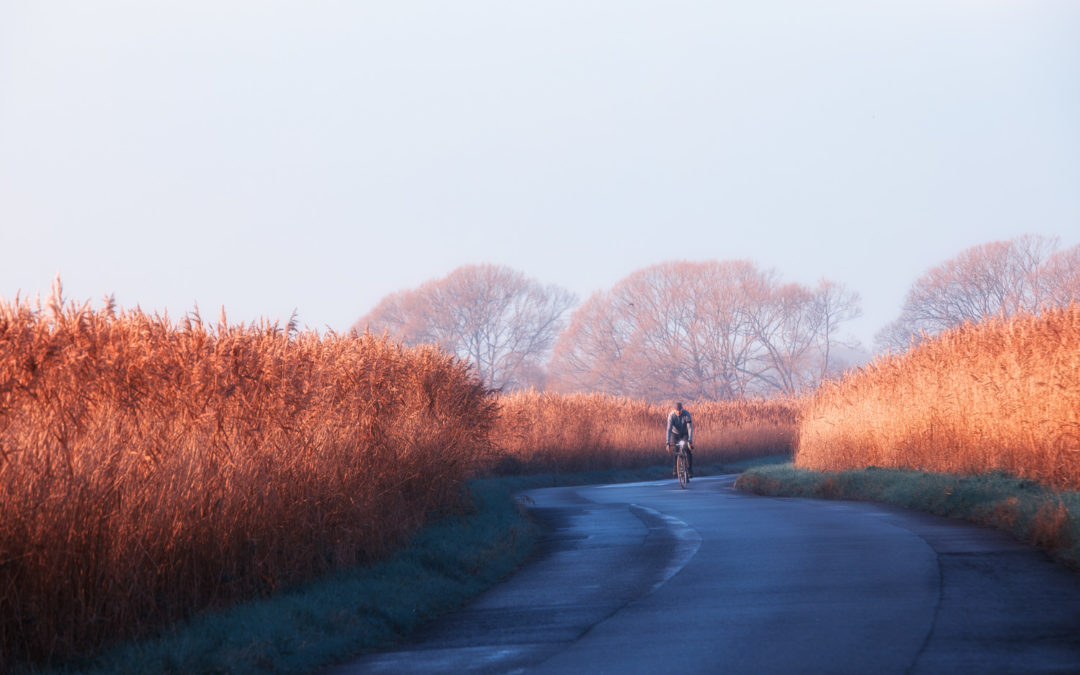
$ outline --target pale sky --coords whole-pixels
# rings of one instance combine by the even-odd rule
[[[897,314],[909,285],[925,270],[970,246],[1027,232],[1061,237],[1063,245],[1080,244],[1080,3],[1075,0],[709,0],[386,1],[0,0],[0,295],[45,293],[59,270],[69,297],[87,301],[113,292],[120,305],[181,316],[197,304],[212,319],[224,303],[231,320],[282,319],[297,308],[302,326],[345,330],[384,296],[471,263],[503,264],[586,297],[639,268],[668,260],[747,258],[796,282],[830,278],[861,292],[865,315],[848,327],[864,343]]]

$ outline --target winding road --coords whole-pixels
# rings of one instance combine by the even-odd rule
[[[687,491],[672,481],[535,490],[522,497],[550,529],[529,565],[461,610],[434,622],[393,651],[371,655],[331,671],[334,675],[361,673],[948,673],[1080,672],[1080,577],[1049,560],[1044,554],[995,530],[878,504],[758,497],[733,489],[734,476],[695,479]]]

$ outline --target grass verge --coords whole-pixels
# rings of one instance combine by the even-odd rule
[[[1004,530],[1047,551],[1051,556],[1075,570],[1080,570],[1080,492],[1054,490],[1029,481],[999,473],[969,476],[870,467],[865,469],[834,472],[819,472],[796,468],[789,463],[753,468],[742,473],[735,483],[737,488],[760,495],[872,501],[883,502],[940,515],[958,518]]]
[[[154,638],[123,644],[90,662],[72,663],[50,673],[238,673],[307,672],[359,653],[391,645],[427,619],[453,609],[507,575],[532,552],[539,530],[513,500],[514,486],[508,481],[487,480],[470,483],[471,508],[463,515],[445,517],[424,528],[404,549],[383,562],[342,572],[271,597],[204,614],[171,627]]]
[[[445,517],[422,530],[407,546],[387,561],[345,572],[264,599],[201,615],[163,631],[155,638],[125,643],[91,660],[78,661],[46,671],[27,669],[24,673],[252,673],[309,672],[366,652],[387,648],[404,638],[423,622],[455,609],[510,574],[531,555],[542,532],[513,497],[519,491],[535,488],[670,479],[670,466],[656,466],[643,469],[501,477],[470,481],[471,508],[465,515]],[[748,466],[787,461],[786,456],[698,467],[698,476],[741,471]]]

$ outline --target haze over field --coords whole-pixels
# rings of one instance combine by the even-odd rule
[[[231,319],[281,318],[298,309],[301,324],[344,331],[388,294],[474,263],[505,265],[585,297],[646,266],[674,259],[748,259],[806,285],[824,276],[860,292],[864,315],[846,326],[865,345],[898,314],[907,290],[922,272],[972,246],[1029,232],[1058,237],[1069,247],[1080,239],[1080,5],[1073,1],[837,2],[825,7],[790,1],[743,3],[552,2],[523,4],[473,0],[452,3],[102,2],[13,2],[0,5],[0,251],[0,296],[45,292],[59,270],[69,297],[88,299],[113,291],[120,305],[181,315],[197,303],[209,317],[224,303]]]

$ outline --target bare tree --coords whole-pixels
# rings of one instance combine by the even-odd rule
[[[670,262],[636,271],[608,291],[596,293],[572,315],[570,324],[557,341],[551,369],[557,387],[571,391],[598,391],[650,399],[689,398],[727,399],[755,393],[795,392],[814,385],[829,368],[830,347],[822,342],[836,339],[837,325],[858,313],[858,295],[828,281],[813,290],[794,284],[781,284],[775,272],[760,270],[748,261],[701,262]]]
[[[549,374],[558,388],[570,391],[598,390],[622,395],[634,389],[629,370],[621,366],[628,347],[628,328],[624,317],[626,308],[612,292],[600,291],[590,296],[573,314],[568,325],[556,341]]]
[[[752,334],[759,346],[754,362],[756,366],[753,374],[756,379],[764,382],[769,390],[778,392],[791,393],[801,388],[807,355],[814,348],[817,337],[810,310],[811,294],[806,288],[796,284],[786,284],[766,289],[756,299],[754,310],[750,314],[751,318]]]
[[[1080,301],[1080,244],[1055,253],[1046,259],[1034,272],[1031,285],[1034,290],[1034,295],[1031,304],[1040,309],[1052,307],[1063,307]]]
[[[690,341],[692,345],[691,366],[688,373],[689,393],[696,397],[719,399],[737,398],[748,394],[752,388],[751,375],[756,346],[751,330],[756,302],[776,283],[776,273],[759,270],[748,260],[700,263],[692,269],[676,262],[676,270],[680,267],[695,277],[693,286],[686,291],[693,295],[693,306],[689,309],[693,319]],[[674,301],[678,302],[683,293],[676,284]]]
[[[1038,270],[1057,245],[1057,239],[1031,235],[1024,235],[1008,241],[996,241],[969,248],[957,256],[931,269],[916,281],[908,292],[899,318],[878,333],[876,340],[878,347],[904,349],[923,335],[932,335],[969,321],[978,321],[988,316],[1008,315],[1021,311],[1034,311],[1039,305]]]
[[[354,325],[353,331],[386,332],[408,344],[433,343],[473,364],[487,385],[497,389],[509,389],[542,384],[543,365],[562,326],[562,317],[576,301],[572,294],[554,285],[545,286],[507,267],[488,265],[462,266],[444,278],[427,282],[416,289],[390,294]]]
[[[816,345],[818,349],[820,370],[817,375],[818,380],[838,374],[847,364],[836,358],[834,348],[838,346],[853,349],[859,348],[859,342],[853,339],[843,340],[840,335],[840,324],[862,316],[861,299],[859,293],[842,284],[821,278],[814,292],[811,311],[815,314],[816,331],[819,336]]]
[[[765,383],[767,390],[791,394],[811,388],[827,376],[837,374],[843,364],[833,354],[837,346],[856,347],[857,342],[840,340],[839,325],[862,314],[859,295],[842,284],[822,279],[814,290],[799,284],[779,284],[761,289],[749,314],[757,349],[753,374],[755,379]]]

